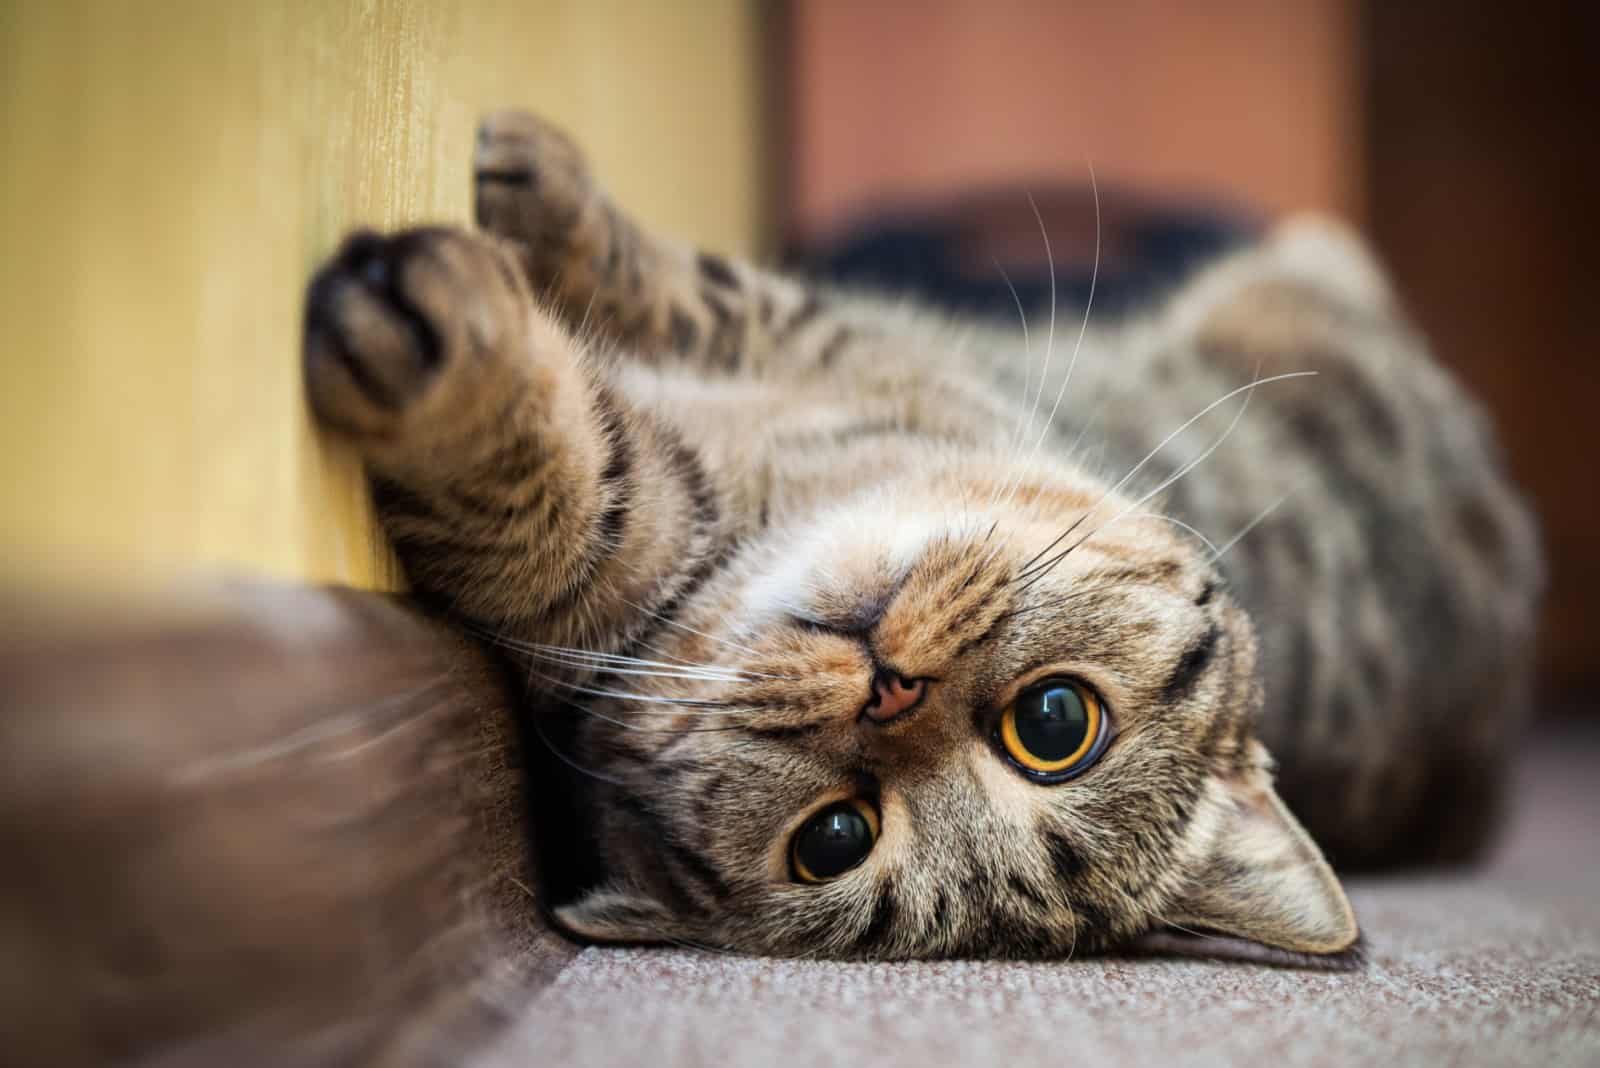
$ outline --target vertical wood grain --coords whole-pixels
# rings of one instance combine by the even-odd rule
[[[673,5],[624,0],[505,2],[381,0],[289,0],[276,4],[25,0],[0,5],[0,323],[4,322],[4,387],[0,391],[0,580],[144,585],[192,571],[224,570],[388,588],[397,581],[386,551],[373,532],[355,459],[312,433],[301,400],[297,364],[301,287],[313,266],[351,225],[470,219],[468,161],[475,120],[484,109],[509,105],[536,109],[573,128],[620,199],[650,224],[728,251],[746,251],[759,239],[756,7],[748,0]]]

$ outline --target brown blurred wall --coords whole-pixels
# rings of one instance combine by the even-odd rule
[[[1349,5],[1331,0],[1218,0],[1198,5],[1149,0],[1088,4],[1024,0],[868,0],[856,4],[798,0],[788,6],[792,167],[788,201],[790,238],[810,240],[854,211],[883,199],[918,200],[995,182],[1084,182],[1091,162],[1102,185],[1219,195],[1274,210],[1323,209],[1358,218],[1364,213],[1358,20]]]

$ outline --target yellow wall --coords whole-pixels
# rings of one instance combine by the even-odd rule
[[[753,0],[528,0],[522,3],[382,0],[168,3],[133,0],[0,0],[0,580],[161,583],[198,569],[383,586],[394,583],[392,565],[372,530],[354,458],[312,434],[303,408],[297,368],[301,290],[310,271],[351,225],[469,219],[468,155],[476,116],[491,106],[527,106],[563,122],[578,135],[616,195],[647,223],[728,251],[749,251],[759,232],[757,30]]]

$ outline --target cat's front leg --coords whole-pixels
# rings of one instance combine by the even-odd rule
[[[806,371],[830,366],[877,331],[847,319],[836,306],[809,287],[744,263],[683,246],[642,229],[605,193],[572,140],[552,124],[522,112],[500,112],[482,122],[474,162],[477,223],[507,241],[517,253],[531,285],[576,332],[592,332],[645,360],[670,352],[710,371]]]
[[[652,612],[673,599],[720,544],[722,521],[718,492],[694,453],[669,428],[631,409],[608,390],[567,332],[536,309],[509,254],[493,240],[451,229],[424,229],[386,237],[366,232],[351,237],[311,283],[306,306],[304,368],[308,400],[322,425],[354,442],[367,461],[382,519],[417,590],[461,618],[515,639],[606,650],[626,646]]]

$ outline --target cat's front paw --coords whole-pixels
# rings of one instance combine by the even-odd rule
[[[319,420],[331,428],[357,437],[390,438],[452,384],[472,388],[467,379],[490,377],[482,373],[506,347],[506,334],[517,329],[526,298],[505,253],[490,240],[446,228],[414,229],[387,237],[366,230],[352,234],[310,283],[305,307],[303,369],[308,399]]]
[[[542,285],[557,275],[572,248],[574,235],[596,190],[581,151],[563,131],[539,117],[513,110],[490,114],[480,125],[474,158],[475,218],[482,228],[514,243],[526,260],[531,279]]]

